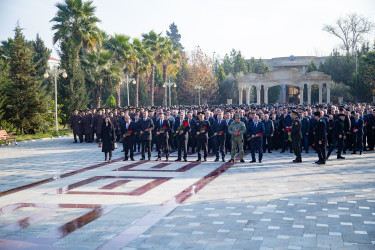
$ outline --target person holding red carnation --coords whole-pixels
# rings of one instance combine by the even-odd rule
[[[135,137],[136,125],[134,121],[133,122],[128,114],[124,118],[125,122],[121,122],[120,125],[121,134],[123,138],[123,143],[125,155],[123,162],[128,160],[128,154],[130,149],[130,157],[131,161],[134,161],[134,147]]]
[[[182,112],[179,116],[179,120],[176,121],[174,131],[175,131],[175,135],[177,138],[178,157],[175,161],[181,161],[182,153],[183,150],[183,158],[186,163],[187,159],[187,156],[188,144],[190,125],[187,119],[185,121],[185,116]]]
[[[157,161],[161,161],[162,148],[163,149],[165,149],[166,155],[166,161],[170,160],[169,159],[169,147],[168,142],[170,130],[170,121],[164,118],[164,114],[163,113],[159,113],[159,119],[160,120],[155,123],[156,137],[156,144],[158,155]]]
[[[259,154],[259,163],[262,163],[263,149],[262,145],[264,132],[265,131],[263,123],[259,121],[259,116],[255,114],[253,122],[250,123],[248,127],[248,133],[250,137],[251,152],[252,160],[250,163],[254,163],[256,162],[255,151],[257,150]]]
[[[196,136],[197,146],[198,159],[195,161],[200,161],[201,163],[202,159],[201,151],[203,148],[204,156],[204,161],[207,161],[208,151],[208,133],[211,129],[210,122],[206,120],[205,120],[203,111],[198,114],[199,120],[196,124],[195,129]]]

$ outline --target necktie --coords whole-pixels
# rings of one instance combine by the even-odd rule
[[[129,123],[126,124],[126,129],[128,129],[129,125]]]
[[[257,128],[257,123],[255,123],[255,128]]]
[[[221,122],[221,121],[219,118],[218,123],[219,126]]]

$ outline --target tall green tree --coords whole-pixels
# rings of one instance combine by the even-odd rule
[[[179,33],[177,25],[173,22],[173,23],[169,25],[169,32],[167,29],[166,34],[172,42],[174,47],[176,47],[180,49],[178,50],[182,52],[184,48],[180,42],[181,36]]]
[[[161,47],[162,49],[163,38],[159,32],[159,34],[152,30],[148,33],[144,34],[142,34],[144,45],[149,48],[152,53],[150,64],[151,69],[150,70],[150,105],[154,107],[154,103],[155,81],[155,65],[161,63],[162,56]]]
[[[76,54],[77,62],[80,58],[79,54],[83,46],[90,50],[95,47],[97,43],[101,43],[101,32],[97,25],[100,21],[95,15],[96,6],[92,6],[92,1],[83,2],[82,0],[65,0],[64,3],[57,3],[56,6],[58,9],[56,16],[50,21],[54,23],[51,29],[55,31],[53,38],[53,43],[61,42],[67,39],[71,40],[76,48]]]
[[[36,76],[39,76],[41,79],[48,68],[48,61],[51,55],[51,50],[46,47],[43,40],[40,37],[38,33],[36,37],[36,39],[31,43],[33,44],[34,56],[33,60],[36,65]],[[43,85],[48,93],[51,94],[52,92],[52,84],[48,84],[51,82],[47,80],[49,79],[44,79],[43,81]]]
[[[48,110],[48,99],[41,86],[42,82],[40,77],[35,76],[36,72],[36,64],[33,60],[33,53],[29,46],[27,46],[26,41],[18,24],[16,24],[14,42],[12,45],[9,61],[9,74],[10,82],[5,86],[6,92],[6,106],[5,110],[7,119],[12,122],[15,128],[23,133],[33,133],[37,130],[42,130],[46,129],[46,118]]]
[[[350,85],[352,94],[355,96],[357,101],[364,102],[372,102],[372,96],[375,96],[375,51],[371,51],[373,52],[369,52],[362,56],[358,68],[358,74],[354,73]]]

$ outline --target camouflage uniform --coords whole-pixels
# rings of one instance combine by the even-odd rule
[[[239,150],[239,155],[241,160],[245,159],[244,158],[243,141],[243,134],[247,133],[246,132],[246,127],[244,123],[240,121],[238,123],[235,121],[230,124],[228,131],[231,136],[232,143],[231,152],[231,160],[235,160],[234,159],[236,152],[237,146]],[[238,132],[239,131],[240,131],[239,135],[235,136],[234,133]]]

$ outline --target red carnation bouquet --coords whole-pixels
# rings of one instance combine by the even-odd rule
[[[292,140],[291,135],[288,135],[287,142],[292,142]],[[286,132],[290,132],[291,131],[291,127],[286,127]]]
[[[132,130],[128,130],[125,134],[125,138],[126,137],[132,134],[134,132]]]
[[[177,128],[177,132],[173,135],[176,136],[179,134],[180,134],[180,132],[185,130],[189,124],[187,121],[183,121],[183,123]]]
[[[207,128],[205,125],[202,129],[201,127],[200,133],[206,133],[204,132],[208,129]]]
[[[159,132],[164,132],[169,128],[166,126],[162,126],[159,130]]]

